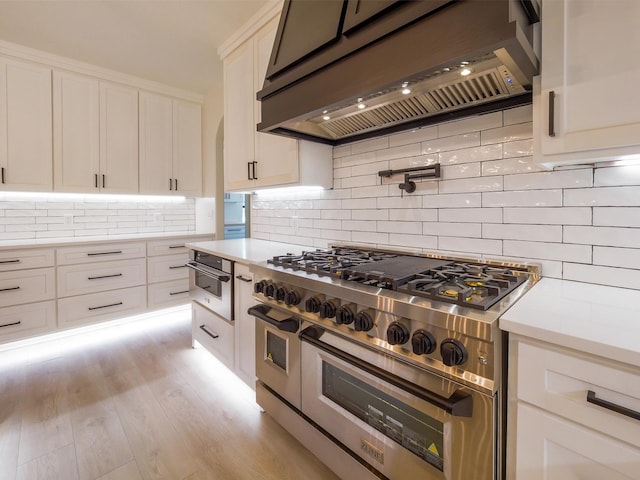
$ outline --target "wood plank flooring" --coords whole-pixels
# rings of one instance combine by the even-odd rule
[[[331,472],[255,404],[253,393],[204,350],[191,348],[190,310],[180,309],[169,314],[74,337],[0,353],[0,480],[338,480]]]

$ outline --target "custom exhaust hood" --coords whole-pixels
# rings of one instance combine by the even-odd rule
[[[531,102],[532,77],[538,73],[538,60],[533,49],[533,26],[538,20],[538,0],[285,0],[263,87],[257,96],[261,103],[261,120],[257,130],[335,145],[470,115],[493,111]]]

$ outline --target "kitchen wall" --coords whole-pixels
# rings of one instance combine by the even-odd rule
[[[523,260],[541,264],[544,276],[640,289],[640,166],[598,168],[582,167],[547,172],[533,161],[532,107],[526,106],[341,146],[334,148],[334,190],[313,192],[264,193],[252,195],[251,237],[323,247],[331,243],[353,243],[474,257]],[[442,164],[442,178],[438,181],[418,181],[416,192],[403,195],[397,185],[403,180],[400,175],[381,182],[378,171],[436,163]]]
[[[60,238],[166,232],[196,232],[195,200],[191,198],[152,197],[49,194],[0,193],[0,241],[11,240],[49,238],[53,239]]]

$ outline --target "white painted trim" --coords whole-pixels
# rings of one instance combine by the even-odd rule
[[[260,10],[227,39],[217,50],[219,57],[223,60],[238,47],[252,36],[262,27],[275,17],[280,15],[283,7],[284,0],[273,0]]]
[[[127,85],[133,87],[187,100],[202,104],[204,100],[204,95],[184,90],[157,82],[101,67],[69,58],[56,55],[14,43],[0,40],[0,54],[45,65],[54,68],[92,76],[102,80],[106,80]]]

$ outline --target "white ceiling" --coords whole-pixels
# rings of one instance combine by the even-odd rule
[[[205,94],[212,86],[221,82],[221,66],[216,49],[240,26],[266,4],[267,0],[0,0],[0,39],[100,66],[190,91]]]

